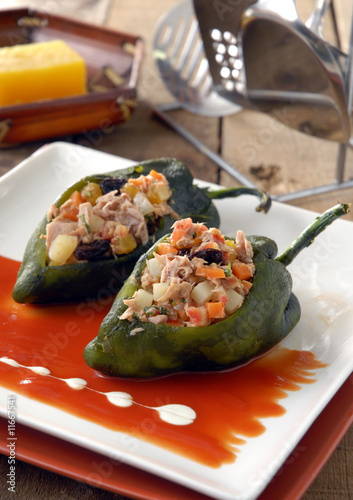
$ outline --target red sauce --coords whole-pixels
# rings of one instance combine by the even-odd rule
[[[279,348],[245,366],[228,372],[204,374],[181,374],[155,380],[129,380],[105,377],[100,375],[85,364],[82,354],[85,346],[97,333],[100,323],[110,307],[111,301],[102,304],[97,302],[66,305],[23,305],[15,303],[10,296],[20,263],[0,257],[0,269],[2,280],[0,295],[0,357],[6,356],[25,366],[43,366],[50,370],[51,376],[41,376],[25,368],[16,368],[0,362],[0,376],[2,385],[26,396],[59,408],[82,418],[139,438],[211,467],[233,462],[246,439],[261,435],[266,429],[261,419],[281,416],[286,412],[278,402],[287,396],[288,391],[298,391],[302,384],[313,383],[313,371],[323,366],[311,352]],[[162,421],[157,412],[143,406],[154,407],[172,403],[187,405],[195,410],[197,417],[193,424],[185,426],[175,426]],[[127,408],[114,407],[104,396],[93,391],[107,392],[114,391],[128,392],[136,403]],[[59,379],[79,377],[87,381],[87,387],[94,390],[75,390]]]

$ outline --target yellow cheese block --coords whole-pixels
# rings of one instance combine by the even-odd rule
[[[80,95],[86,93],[86,68],[84,59],[75,51],[64,42],[60,40],[36,43],[0,48],[0,106],[27,103],[44,99],[55,99],[75,95]]]

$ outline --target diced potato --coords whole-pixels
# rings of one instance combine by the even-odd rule
[[[131,199],[134,199],[135,195],[139,192],[139,188],[133,184],[129,182],[128,182],[120,189],[121,193],[125,193],[129,195]]]
[[[136,304],[139,309],[144,309],[145,307],[149,307],[152,305],[153,301],[153,294],[143,289],[139,289],[136,293],[135,297]]]
[[[154,208],[153,206],[148,199],[143,193],[139,192],[135,195],[135,196],[133,200],[134,205],[141,210],[141,211],[143,215],[147,215],[154,212]]]
[[[125,236],[129,233],[129,227],[121,224],[119,223],[117,223],[114,230],[114,234],[116,237],[120,237]]]
[[[153,182],[149,187],[147,192],[147,196],[148,200],[152,203],[160,203],[169,199],[172,193],[168,186],[165,183],[161,182]]]
[[[230,315],[232,314],[242,305],[243,301],[243,297],[238,293],[234,290],[228,290],[227,295],[227,302],[225,306],[225,310],[226,314]]]
[[[102,191],[100,186],[98,183],[90,182],[81,190],[81,195],[83,199],[85,202],[89,202],[91,205],[95,205],[97,198],[98,198],[102,195]]]
[[[119,255],[131,253],[137,246],[137,243],[134,237],[131,233],[129,233],[124,236],[120,236],[116,238],[116,241],[112,240],[113,244],[113,250],[115,254]]]
[[[226,239],[225,242],[225,244],[231,248],[235,248],[235,243],[234,241],[230,239]]]
[[[157,283],[153,284],[153,300],[157,302],[167,291],[169,287],[170,286],[166,283]]]
[[[154,277],[160,278],[163,267],[159,260],[157,258],[153,258],[148,260],[147,261],[147,265],[150,275]]]
[[[208,301],[212,297],[213,291],[213,285],[209,282],[211,281],[203,281],[195,286],[191,293],[191,297],[197,304],[201,305]]]
[[[105,222],[102,218],[96,215],[94,215],[91,217],[90,224],[90,228],[93,234],[97,232],[101,229]]]
[[[48,256],[51,262],[51,265],[63,265],[72,254],[76,248],[78,243],[77,237],[63,234],[59,234],[53,241],[49,249]]]

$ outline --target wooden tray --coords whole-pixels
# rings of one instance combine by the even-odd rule
[[[0,106],[0,144],[20,143],[78,133],[84,133],[97,129],[102,133],[110,132],[116,124],[129,120],[136,105],[136,86],[142,58],[143,43],[140,37],[77,21],[62,16],[52,15],[35,10],[23,9],[0,10],[0,46],[8,46],[54,40],[59,39],[63,40],[81,55],[86,62],[89,93],[83,95],[51,100],[46,100],[20,105]]]

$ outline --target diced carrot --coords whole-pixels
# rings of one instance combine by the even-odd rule
[[[207,226],[204,225],[206,224],[201,223],[201,224],[197,230],[197,234],[198,236],[202,234],[203,232],[208,230]]]
[[[200,237],[195,237],[197,238],[193,238],[190,242],[190,247],[197,245],[198,245],[202,242],[202,238]]]
[[[159,173],[153,169],[152,169],[149,174],[151,177],[155,179],[160,181],[163,180],[163,175]]]
[[[128,182],[140,188],[145,182],[147,187],[151,184],[152,180],[145,176],[141,175],[137,178],[129,178]]]
[[[170,239],[171,239],[172,244],[175,244],[185,235],[192,225],[192,220],[191,218],[187,218],[180,221],[177,221]]]
[[[252,287],[252,283],[248,281],[244,280],[242,282],[243,289],[246,294],[249,292]]]
[[[194,326],[202,326],[206,325],[208,321],[206,308],[202,307],[189,307],[187,311],[187,313],[190,319],[190,324]]]
[[[206,303],[207,311],[209,319],[223,318],[225,316],[224,305],[223,303],[219,301],[220,302],[208,302]]]
[[[128,182],[138,187],[142,185],[144,176],[141,176],[137,178],[130,178],[129,177]]]
[[[245,263],[235,260],[232,264],[231,268],[234,275],[241,280],[247,280],[252,277],[252,272],[248,265]]]
[[[78,207],[76,205],[72,205],[69,207],[64,207],[60,212],[60,216],[65,219],[69,219],[77,223],[79,210]]]
[[[196,276],[200,276],[205,277],[208,279],[220,279],[225,277],[225,274],[223,269],[217,267],[205,266],[207,265],[197,268],[195,272]]]
[[[66,219],[69,219],[76,222],[78,220],[79,206],[80,204],[84,202],[84,201],[79,191],[76,190],[71,194],[69,200],[72,202],[67,202],[60,207],[60,216]]]
[[[83,199],[80,192],[76,190],[70,195],[70,199],[74,202],[76,206],[78,206],[85,201]]]
[[[214,235],[214,240],[219,241],[222,243],[225,243],[225,240],[223,236],[218,235]]]
[[[163,243],[159,243],[157,249],[157,253],[160,255],[164,255],[170,253],[177,254],[178,250],[170,244],[162,242]]]
[[[215,242],[219,241],[223,243],[225,242],[225,238],[224,237],[219,230],[214,230],[213,233],[213,238]]]

